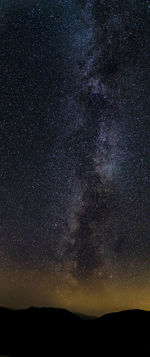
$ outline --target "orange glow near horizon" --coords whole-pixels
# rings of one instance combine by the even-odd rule
[[[142,278],[138,280],[132,281],[127,277],[119,277],[119,279],[115,279],[111,278],[103,281],[94,280],[92,276],[87,280],[78,280],[70,274],[58,273],[54,275],[47,276],[40,272],[33,272],[29,274],[29,271],[12,271],[11,274],[0,274],[0,284],[1,288],[0,305],[3,306],[15,309],[26,308],[30,306],[45,307],[56,307],[68,309],[73,312],[95,316],[99,316],[107,313],[130,309],[137,309],[150,310],[150,283],[146,277],[146,279]]]

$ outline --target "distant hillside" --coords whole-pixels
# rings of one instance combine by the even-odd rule
[[[108,314],[96,319],[90,320],[84,319],[68,311],[62,309],[48,308],[37,308],[31,307],[25,310],[17,310],[15,311],[4,308],[0,308],[0,354],[9,354],[12,356],[35,356],[41,351],[41,357],[44,357],[44,352],[49,352],[48,356],[52,355],[52,348],[58,356],[63,353],[68,356],[70,356],[71,350],[75,353],[89,353],[93,354],[96,349],[105,345],[106,348],[118,346],[118,341],[122,343],[123,349],[129,341],[133,344],[145,346],[149,345],[150,327],[150,312],[141,311],[141,310],[126,311]]]

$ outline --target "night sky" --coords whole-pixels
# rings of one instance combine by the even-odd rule
[[[130,308],[139,308],[150,309],[150,176],[149,68],[150,61],[149,42],[150,32],[149,26],[150,4],[148,0],[7,0],[0,0],[0,154],[0,305],[16,308],[31,306],[53,306],[64,307],[74,311],[97,315],[107,312]]]

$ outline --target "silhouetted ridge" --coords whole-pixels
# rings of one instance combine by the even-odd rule
[[[34,357],[40,350],[42,357],[47,350],[50,353],[54,348],[55,354],[60,354],[65,353],[65,355],[70,356],[70,343],[72,346],[74,353],[89,353],[93,354],[95,350],[104,344],[106,344],[106,348],[109,348],[108,339],[112,346],[119,341],[125,346],[129,341],[136,346],[142,343],[142,346],[146,345],[149,340],[150,312],[138,310],[125,311],[103,315],[104,316],[92,320],[83,319],[84,315],[78,316],[64,309],[52,308],[37,308],[33,307],[23,310],[11,310],[2,307],[0,310],[0,353],[7,353],[12,355],[10,356],[30,356],[32,352]]]

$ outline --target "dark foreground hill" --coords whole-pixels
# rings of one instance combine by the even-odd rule
[[[0,308],[0,354],[9,354],[12,356],[35,356],[40,355],[41,357],[48,356],[59,355],[63,353],[67,356],[74,355],[78,353],[85,355],[89,353],[94,356],[96,351],[101,351],[102,346],[106,349],[119,348],[121,342],[121,348],[120,352],[124,350],[130,342],[136,347],[150,346],[150,312],[141,311],[141,310],[126,311],[108,314],[96,319],[85,320],[70,312],[62,309],[48,308],[31,308],[24,310],[19,310],[15,311],[4,308]],[[97,354],[101,356],[102,354]]]

